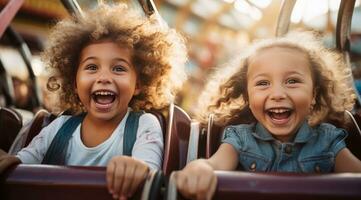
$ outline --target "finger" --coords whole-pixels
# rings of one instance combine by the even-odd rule
[[[217,186],[217,176],[215,175],[213,176],[212,177],[211,182],[209,188],[210,188],[210,192],[208,193],[206,198],[207,200],[211,200],[216,190]]]
[[[13,165],[21,163],[20,159],[14,156],[7,155],[0,157],[0,175],[4,172],[10,167]]]
[[[120,193],[121,196],[127,197],[128,195],[129,190],[130,186],[132,183],[134,177],[134,173],[136,169],[137,166],[135,165],[134,167],[133,165],[128,163],[128,164],[129,165],[125,164],[125,171],[123,181],[122,187]]]
[[[198,179],[199,179],[198,175],[193,175],[195,176],[188,176],[187,179],[187,184],[188,188],[187,188],[192,199],[196,199],[195,198],[197,194],[197,187]]]
[[[178,172],[174,172],[174,178],[177,189],[183,194],[183,191],[186,184],[186,178],[179,170]]]
[[[142,182],[146,179],[149,172],[149,171],[148,167],[138,167],[135,173],[132,184],[130,188],[129,197],[133,196],[133,195],[135,192],[139,187]]]
[[[113,180],[115,168],[115,163],[113,161],[109,161],[111,162],[107,165],[106,172],[106,178],[108,189],[108,190],[112,195],[114,191],[113,189],[114,187]]]
[[[192,195],[189,190],[188,187],[188,179],[187,174],[181,171],[177,171],[179,172],[176,172],[175,177],[177,188],[179,192],[180,192],[182,196],[188,199],[191,199]]]
[[[113,176],[113,183],[114,187],[113,191],[113,198],[117,199],[120,195],[121,189],[122,189],[122,185],[124,180],[125,169],[126,167],[123,162],[118,162],[115,169]]]
[[[209,190],[211,186],[212,180],[212,176],[200,176],[197,183],[196,190],[196,194],[197,200],[205,200],[207,197],[209,192],[210,192]]]

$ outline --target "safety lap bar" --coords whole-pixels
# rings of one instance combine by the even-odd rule
[[[218,181],[217,188],[215,193],[213,199],[293,199],[361,199],[361,174],[357,173],[320,174],[306,174],[284,173],[259,173],[237,172],[215,171]],[[167,200],[177,200],[177,190],[173,172],[170,178],[167,190]]]
[[[63,166],[41,165],[28,165],[20,164],[6,174],[4,174],[4,180],[1,184],[0,189],[1,199],[5,200],[26,199],[50,199],[54,200],[73,199],[86,199],[91,200],[112,199],[112,197],[107,190],[106,177],[106,171],[104,167],[75,167]],[[149,174],[143,186],[137,190],[142,192],[137,193],[134,199],[149,199],[150,193],[159,191],[161,189],[152,187],[155,179],[159,180],[160,171],[152,171]]]

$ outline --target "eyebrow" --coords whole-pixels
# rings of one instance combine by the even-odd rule
[[[128,64],[130,66],[131,66],[133,65],[126,60],[127,59],[120,58],[116,58],[112,60],[114,60],[124,62]]]
[[[292,71],[284,73],[288,76],[291,75],[296,75],[303,76],[305,75],[297,71]],[[268,73],[259,73],[261,74],[256,74],[258,75],[251,77],[254,79],[260,77],[265,77],[270,76],[266,74]]]
[[[254,75],[253,74],[252,79],[256,79],[255,78],[264,76],[264,77],[268,76],[267,73],[262,73],[258,74]],[[247,76],[248,78],[248,75]]]
[[[128,61],[122,58],[113,58],[115,59],[111,59],[114,60],[124,62],[128,64],[130,66],[132,66]],[[96,59],[98,58],[94,56],[89,56],[91,57],[88,57],[79,63],[81,64],[87,61],[87,60]]]
[[[297,75],[304,76],[304,74],[297,71],[290,71],[292,72],[287,72],[286,75],[292,75],[296,74]]]

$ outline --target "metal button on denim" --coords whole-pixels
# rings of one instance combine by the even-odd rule
[[[249,166],[250,171],[255,171],[256,169],[256,162],[253,162],[250,166],[250,168]]]
[[[285,150],[284,148],[285,153],[290,154],[292,153],[292,146],[290,145],[286,145]]]
[[[320,167],[317,163],[315,166],[315,171],[316,173],[320,173],[321,171]]]

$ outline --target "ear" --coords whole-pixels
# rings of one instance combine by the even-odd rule
[[[315,105],[316,103],[317,89],[316,87],[313,91],[313,97],[311,103],[311,105]]]
[[[73,85],[74,90],[77,95],[78,93],[77,87],[76,80],[75,78]]]
[[[140,95],[141,89],[141,85],[139,81],[136,81],[135,89],[133,95],[134,96],[138,95],[139,93]]]
[[[316,103],[315,96],[314,96],[311,102],[311,105],[315,105]]]

